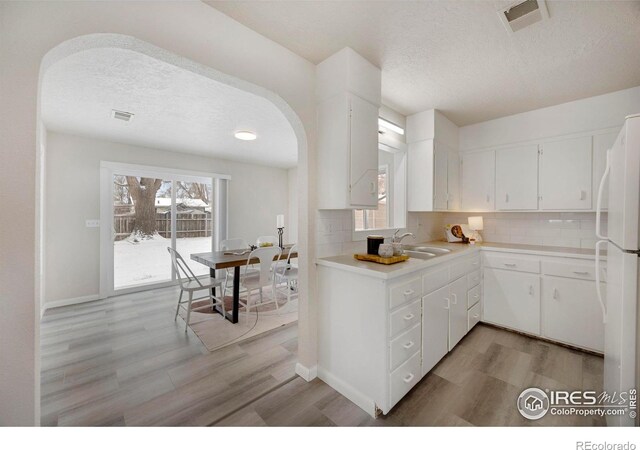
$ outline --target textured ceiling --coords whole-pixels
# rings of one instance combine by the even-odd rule
[[[293,130],[281,112],[270,102],[263,98],[209,79],[140,53],[121,49],[95,49],[75,54],[55,64],[45,74],[42,93],[42,114],[45,125],[50,130],[88,136],[136,145],[284,168],[297,165],[297,145]],[[233,135],[236,130],[250,130],[257,134],[258,140],[246,142],[235,139]],[[135,113],[133,120],[127,123],[111,118],[112,109]]]
[[[640,2],[609,1],[595,2],[547,1],[550,19],[512,34],[505,30],[496,12],[501,7],[510,5],[512,1],[210,1],[206,3],[316,64],[344,47],[349,46],[383,69],[381,94],[386,105],[406,115],[433,108],[439,109],[460,126],[507,115],[640,85]]]

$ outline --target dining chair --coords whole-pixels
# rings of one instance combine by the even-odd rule
[[[200,300],[208,298],[211,302],[212,309],[216,306],[220,306],[224,317],[226,314],[225,309],[224,300],[212,294],[212,288],[221,288],[225,278],[209,278],[202,280],[196,277],[188,265],[177,251],[169,247],[167,249],[171,256],[171,261],[181,289],[175,314],[174,321],[176,320],[181,306],[186,303],[185,333],[188,329],[192,307],[192,302],[196,300]],[[193,297],[194,292],[206,290],[208,295],[196,298]],[[188,292],[188,299],[183,301],[182,299],[184,292]],[[197,307],[196,309],[202,309],[202,307]]]
[[[291,299],[291,294],[293,290],[297,293],[298,267],[292,265],[291,261],[292,257],[297,251],[297,244],[294,244],[290,249],[286,260],[276,265],[275,274],[275,285],[277,290],[279,284],[284,284],[286,288],[287,303],[289,303]]]
[[[249,251],[249,245],[245,239],[241,238],[232,238],[220,241],[220,251],[244,250]],[[226,295],[226,292],[229,287],[230,282],[232,282],[234,276],[233,272],[233,268],[225,268],[225,279],[222,290],[223,294],[223,299]],[[258,273],[258,269],[250,267],[246,270],[248,274]]]
[[[282,250],[277,246],[271,246],[254,249],[250,254],[247,260],[247,264],[245,267],[245,274],[241,279],[241,285],[246,289],[246,302],[240,300],[240,304],[245,307],[247,325],[249,320],[250,309],[259,305],[265,305],[273,302],[276,306],[276,310],[278,310],[278,305],[275,287],[275,278],[272,269],[272,264],[275,259],[280,260]],[[252,274],[247,274],[249,263],[253,259],[257,259],[260,268],[258,273]],[[272,299],[264,303],[263,292],[263,288],[270,286]],[[255,302],[252,303],[254,290],[259,292],[259,303]]]
[[[259,236],[256,241],[256,246],[261,247],[261,244],[271,243],[273,245],[271,246],[276,246],[278,242],[278,241],[277,237],[273,236],[266,235],[264,236]]]

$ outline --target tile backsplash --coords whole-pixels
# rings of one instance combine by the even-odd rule
[[[511,212],[465,213],[431,212],[427,213],[408,213],[407,229],[416,235],[416,242],[421,242],[444,239],[444,226],[449,223],[467,223],[469,216],[482,216],[484,220],[484,229],[481,233],[485,241],[492,242],[555,246],[581,248],[594,248],[596,242],[595,231],[595,213],[591,212],[562,213],[544,212],[533,212],[525,213]],[[322,210],[317,212],[317,257],[325,257],[366,251],[366,241],[353,241],[353,212],[348,210]],[[603,233],[606,233],[606,213],[602,219]]]
[[[579,248],[594,248],[597,240],[595,236],[595,212],[556,213],[548,212],[534,213],[500,212],[498,213],[447,213],[444,217],[444,224],[451,223],[466,223],[469,216],[478,215],[483,217],[484,229],[481,233],[484,240],[490,242],[511,243]],[[602,232],[606,234],[606,214],[602,216]]]

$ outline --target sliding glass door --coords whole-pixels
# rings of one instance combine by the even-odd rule
[[[102,175],[103,184],[108,184],[107,191],[110,196],[109,204],[106,218],[111,224],[112,232],[103,262],[109,264],[106,271],[101,270],[101,295],[104,295],[103,283],[107,285],[106,296],[175,283],[176,275],[173,270],[167,247],[175,248],[186,261],[197,276],[208,276],[209,268],[190,259],[191,254],[212,251],[216,246],[217,237],[216,226],[227,222],[219,217],[226,208],[226,198],[216,203],[216,186],[221,186],[214,177],[201,177],[177,173],[119,169],[112,169]],[[221,191],[226,195],[226,185]],[[107,195],[103,190],[103,202]]]

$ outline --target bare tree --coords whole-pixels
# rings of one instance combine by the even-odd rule
[[[137,238],[142,239],[148,238],[153,236],[157,233],[155,201],[157,192],[160,188],[162,184],[162,179],[148,178],[141,178],[126,176],[129,194],[132,198],[135,210],[134,227],[133,233]]]
[[[199,199],[203,201],[206,205],[210,205],[209,192],[208,185],[201,183],[186,183],[179,181],[177,183],[178,190],[177,194],[180,196],[185,196],[191,199]]]

